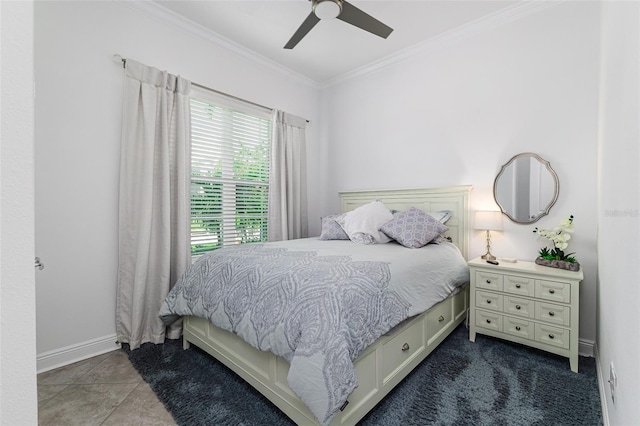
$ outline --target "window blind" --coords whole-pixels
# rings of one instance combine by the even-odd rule
[[[190,98],[191,118],[191,254],[196,255],[225,246],[267,240],[268,191],[271,138],[271,122],[270,111],[207,91],[198,91]]]

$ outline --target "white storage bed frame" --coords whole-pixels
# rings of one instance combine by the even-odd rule
[[[422,314],[407,320],[377,340],[358,357],[354,363],[360,386],[350,395],[347,405],[334,418],[330,425],[355,425],[445,339],[466,317],[469,298],[468,285],[459,292]],[[184,317],[183,345],[185,349],[193,344],[208,353],[228,367],[250,384],[299,425],[318,425],[317,420],[306,406],[288,386],[287,379],[289,364],[284,359],[273,354],[255,349],[235,335],[213,325],[205,319],[194,317]],[[447,223],[449,230],[447,234],[462,252],[464,259],[468,258],[469,204],[470,185],[440,188],[372,191],[340,192],[341,210],[345,212],[377,199],[381,200],[389,209],[405,210],[413,206],[427,211],[450,210],[454,213]]]

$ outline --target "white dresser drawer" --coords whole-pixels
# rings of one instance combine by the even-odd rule
[[[499,291],[503,291],[503,281],[504,277],[502,274],[494,273],[486,271],[477,271],[475,278],[476,287],[490,290]]]
[[[535,318],[535,304],[534,300],[521,298],[505,295],[503,306],[504,304],[503,312],[512,315],[516,315],[522,317],[531,318]]]
[[[570,303],[571,299],[570,289],[570,285],[566,283],[556,282],[552,281],[536,280],[535,287],[535,297],[538,298],[550,301],[564,303]]]
[[[503,328],[503,317],[502,315],[491,312],[479,310],[476,310],[476,326],[500,332],[502,332]]]
[[[531,340],[534,340],[535,332],[535,323],[528,321],[524,319],[520,319],[511,317],[503,317],[503,329],[505,333],[516,336],[524,338]]]
[[[562,326],[570,326],[571,310],[569,306],[555,304],[544,302],[535,302],[535,319]]]
[[[566,349],[568,349],[570,345],[570,330],[556,327],[539,323],[536,323],[535,334],[535,340],[548,345]]]
[[[516,295],[533,297],[535,293],[535,279],[517,276],[506,275],[504,278],[504,291]]]
[[[498,312],[503,312],[503,300],[504,296],[496,293],[484,291],[476,291],[476,298],[475,296],[476,303],[476,307],[484,309],[492,310]]]

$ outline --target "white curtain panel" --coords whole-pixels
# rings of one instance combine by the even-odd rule
[[[159,307],[171,288],[187,267],[190,257],[190,124],[189,93],[192,82],[131,60],[127,60],[124,84],[120,172],[119,217],[119,264],[117,290],[116,325],[119,343],[128,343],[132,350],[147,342],[162,343],[166,337],[179,338],[181,324],[168,330],[158,317]]]
[[[307,199],[306,154],[305,139],[306,123],[305,119],[274,109],[273,114],[272,140],[269,191],[268,241],[279,241],[308,237]]]

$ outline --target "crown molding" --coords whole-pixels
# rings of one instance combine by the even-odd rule
[[[545,1],[527,0],[485,16],[447,31],[381,59],[321,83],[319,88],[324,89],[376,71],[401,62],[410,58],[440,49],[447,44],[470,38],[494,29],[511,22],[564,2],[566,0],[551,0]]]
[[[319,89],[320,83],[293,70],[279,63],[257,53],[205,27],[182,16],[170,10],[151,0],[117,0],[118,3],[131,9],[159,20],[166,24],[184,32],[194,35],[213,43],[244,57],[256,62],[265,67],[273,70],[314,88]]]
[[[473,37],[529,15],[537,13],[567,0],[526,0],[447,31],[376,61],[328,80],[320,82],[305,76],[277,62],[259,54],[225,37],[166,8],[151,0],[116,0],[119,4],[161,21],[166,24],[182,31],[199,37],[215,44],[316,89],[323,89],[346,82],[419,55],[423,55],[442,48],[450,43]]]

